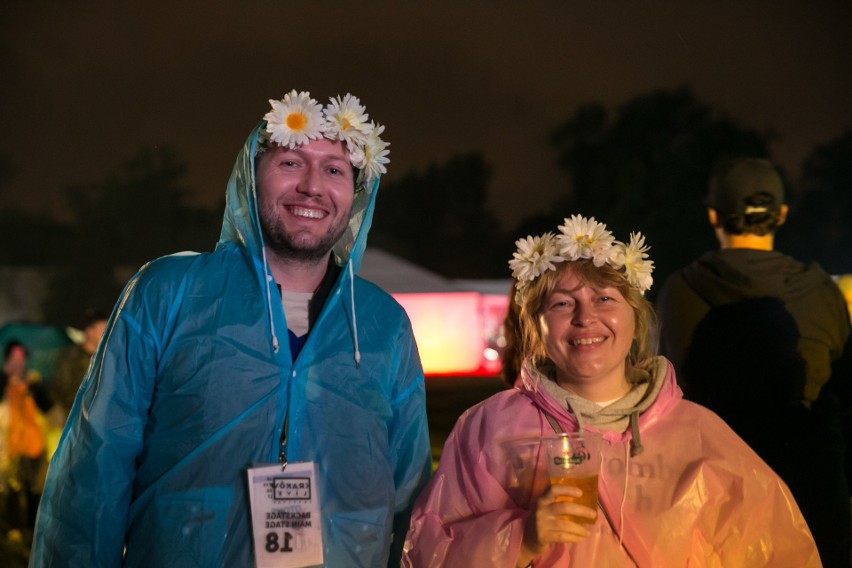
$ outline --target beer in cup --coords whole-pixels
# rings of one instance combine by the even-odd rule
[[[560,433],[543,438],[544,452],[547,462],[547,469],[551,485],[567,485],[578,487],[583,493],[581,497],[559,497],[559,501],[575,502],[593,509],[597,509],[598,495],[598,478],[601,461],[600,445],[601,439],[599,434],[587,432]],[[582,517],[572,517],[572,521],[582,524],[591,524],[595,520]]]

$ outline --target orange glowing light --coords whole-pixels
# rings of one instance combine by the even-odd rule
[[[426,293],[394,294],[394,298],[404,307],[411,321],[425,375],[493,375],[500,371],[499,354],[495,351],[508,304],[507,296],[488,295],[475,292],[460,292],[456,293]]]

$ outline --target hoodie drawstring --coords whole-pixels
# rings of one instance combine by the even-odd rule
[[[263,260],[267,301],[267,306],[269,318],[270,331],[272,340],[272,345],[274,353],[278,353],[279,349],[279,343],[275,331],[271,297],[271,290],[270,283],[272,282],[273,278],[269,271],[267,256],[265,247],[261,247]]]
[[[348,264],[350,280],[350,300],[352,316],[353,326],[354,350],[354,357],[357,370],[360,368],[360,356],[358,336],[357,323],[354,298],[354,272],[351,261]]]
[[[634,410],[629,416],[632,437],[630,444],[631,448],[630,457],[635,457],[643,453],[644,449],[641,439],[638,422],[639,412]]]
[[[619,544],[631,559],[638,567],[638,564],[623,544],[623,536],[625,529],[624,510],[627,498],[628,490],[630,466],[630,459],[639,455],[644,452],[644,447],[641,441],[640,432],[638,423],[639,411],[635,411],[630,414],[629,420],[631,433],[631,439],[629,443],[624,445],[625,451],[625,455],[624,460],[625,464],[623,493],[620,505],[620,530],[618,533]]]
[[[625,473],[623,494],[620,506],[620,525],[621,529],[619,533],[619,545],[623,547],[624,519],[624,509],[627,497],[629,476],[629,466],[630,458],[638,456],[645,450],[641,440],[638,420],[639,412],[635,411],[630,414],[629,421],[630,422],[631,438],[629,445],[625,445]]]

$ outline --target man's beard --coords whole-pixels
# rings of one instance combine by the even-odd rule
[[[285,228],[278,205],[275,204],[271,207],[260,205],[260,223],[265,245],[269,249],[280,259],[304,262],[317,263],[326,259],[328,254],[347,229],[351,210],[347,215],[343,216],[333,225],[329,229],[327,233],[315,241],[315,237],[288,233]]]

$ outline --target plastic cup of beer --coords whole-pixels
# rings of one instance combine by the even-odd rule
[[[549,436],[543,439],[544,451],[547,461],[548,473],[551,485],[568,485],[577,487],[583,492],[581,497],[559,497],[557,501],[575,502],[593,509],[597,509],[598,495],[598,479],[601,462],[601,453],[600,448],[601,438],[599,434],[587,432],[572,432]],[[570,516],[571,520],[580,524],[591,524],[595,521],[590,518]]]

